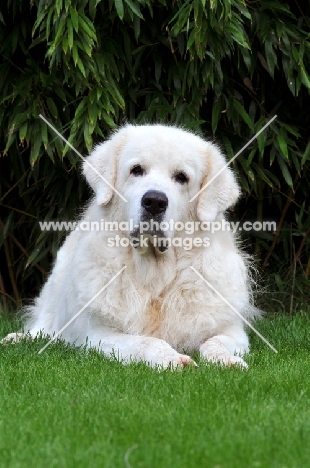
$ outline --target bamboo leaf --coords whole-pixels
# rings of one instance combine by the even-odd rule
[[[242,105],[239,101],[235,99],[234,101],[234,105],[236,108],[238,112],[244,121],[248,126],[251,130],[254,130],[254,125],[249,116]]]
[[[39,135],[37,135],[37,137],[34,141],[34,143],[31,149],[30,159],[30,163],[32,167],[33,166],[37,160],[39,156],[41,144],[41,140],[39,137]]]
[[[139,18],[144,19],[143,16],[140,11],[140,8],[139,4],[134,3],[134,1],[132,0],[124,0],[125,2],[135,15],[137,15]]]
[[[55,49],[57,45],[58,45],[62,38],[63,33],[65,28],[66,23],[67,23],[65,15],[62,15],[59,20],[57,26],[57,31],[54,40],[52,44],[52,48]]]
[[[89,0],[89,13],[92,20],[94,21],[96,14],[97,0]]]
[[[48,144],[48,138],[47,127],[46,123],[41,120],[40,121],[40,126],[42,142],[43,142],[45,149],[47,148]]]
[[[81,27],[90,38],[97,42],[97,38],[95,29],[92,23],[90,23],[86,16],[82,14],[80,14],[79,17],[79,23]]]
[[[215,134],[218,124],[221,111],[221,103],[220,99],[218,99],[213,106],[212,111],[212,130],[213,134]]]
[[[79,30],[79,17],[77,12],[76,9],[72,8],[70,8],[70,14],[72,25],[75,30],[77,34]]]
[[[27,133],[28,126],[28,122],[26,122],[28,121],[24,122],[21,126],[19,130],[19,137],[22,142],[25,138]]]
[[[33,37],[36,31],[46,16],[46,14],[47,14],[45,9],[42,9],[41,13],[38,16],[33,26],[32,31],[32,37]]]
[[[68,38],[68,45],[70,49],[71,50],[73,46],[73,27],[71,22],[68,18],[67,24]],[[65,52],[66,54],[66,50],[64,50]]]
[[[291,187],[293,187],[293,183],[291,175],[288,169],[287,165],[281,156],[278,155],[277,158],[278,162],[282,172],[282,174],[287,184]]]
[[[85,78],[86,78],[86,74],[84,66],[82,61],[81,60],[80,58],[77,62],[78,68],[79,68],[81,72],[84,77]]]
[[[310,80],[308,74],[307,74],[303,65],[304,64],[301,64],[300,69],[300,75],[302,83],[305,85],[308,90],[310,90]],[[298,92],[297,93],[298,95]]]
[[[88,113],[90,121],[91,124],[94,125],[97,119],[97,106],[96,102],[94,102],[89,105],[88,106]]]
[[[75,66],[76,66],[80,59],[79,60],[78,48],[77,50],[77,46],[74,42],[72,49],[72,55],[74,62]]]
[[[63,7],[63,0],[56,0],[55,3],[55,7],[58,17],[60,14],[61,10]]]
[[[63,37],[62,44],[62,48],[65,54],[67,53],[68,49],[68,41],[67,37]]]
[[[274,71],[275,67],[277,64],[277,58],[275,53],[271,42],[267,41],[265,41],[265,51],[267,63],[268,65],[268,69],[271,76],[274,77]]]
[[[281,152],[287,161],[289,159],[288,152],[287,143],[286,143],[284,134],[280,132],[281,133],[277,135],[277,141],[278,141]]]
[[[124,16],[124,11],[123,0],[115,0],[115,5],[117,13],[120,19],[123,20]]]
[[[308,161],[310,158],[310,143],[309,141],[306,147],[305,151],[302,158],[301,165],[303,166],[307,160]]]
[[[47,96],[46,101],[47,105],[50,112],[52,116],[52,117],[57,119],[58,115],[57,107],[56,106],[52,98],[48,97]]]

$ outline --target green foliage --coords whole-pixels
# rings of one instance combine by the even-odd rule
[[[0,66],[0,117],[1,185],[0,200],[3,210],[1,221],[1,271],[6,294],[16,300],[37,290],[64,235],[40,232],[37,220],[68,219],[74,217],[74,208],[86,200],[89,193],[77,170],[80,158],[38,118],[40,113],[44,116],[84,155],[95,143],[105,138],[109,131],[126,120],[172,122],[203,132],[205,136],[216,139],[230,159],[275,113],[279,117],[232,163],[245,194],[234,215],[242,219],[276,219],[282,228],[278,234],[253,232],[249,240],[249,249],[254,251],[259,265],[276,273],[280,261],[290,277],[294,277],[294,288],[309,289],[310,261],[308,185],[310,173],[309,114],[304,103],[309,97],[310,84],[309,69],[310,48],[309,35],[310,14],[307,6],[268,0],[255,1],[247,4],[240,0],[177,0],[173,1],[129,0],[35,0],[29,4],[20,0],[9,0],[0,9],[0,52],[2,59]]]

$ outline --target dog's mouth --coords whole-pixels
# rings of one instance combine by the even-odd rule
[[[157,251],[163,253],[167,251],[169,247],[169,243],[170,239],[167,235],[167,232],[160,230],[155,229],[143,230],[139,227],[130,232],[130,236],[133,241],[133,246],[137,249],[139,248],[145,251],[149,249]]]

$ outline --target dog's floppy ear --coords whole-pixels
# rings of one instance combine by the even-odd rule
[[[83,173],[87,181],[96,194],[96,200],[98,205],[105,205],[111,200],[113,193],[111,186],[114,186],[116,175],[116,165],[115,156],[111,150],[111,141],[107,141],[107,142],[100,144],[94,148],[92,152],[83,163]]]
[[[227,163],[224,157],[216,146],[210,143],[209,144],[206,150],[207,164],[207,168],[205,176],[202,183],[201,188],[210,183],[200,194],[198,199],[197,210],[198,218],[202,221],[214,221],[218,213],[226,210],[236,202],[240,194],[240,191],[234,175],[230,168],[225,166]]]
[[[96,200],[98,205],[105,205],[111,200],[113,193],[113,188],[116,180],[117,162],[119,152],[124,140],[125,127],[113,135],[111,139],[96,146],[91,153],[86,159],[83,164],[83,173],[87,181],[96,194]]]

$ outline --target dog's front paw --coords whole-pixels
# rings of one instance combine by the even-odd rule
[[[248,367],[247,363],[239,356],[235,355],[231,355],[226,347],[221,343],[219,339],[213,338],[206,341],[200,348],[200,353],[202,358],[209,362],[218,363],[224,366],[239,366],[240,368],[247,369]]]
[[[238,366],[244,369],[248,369],[248,365],[241,357],[233,355],[232,356],[228,355],[224,355],[222,354],[220,355],[210,355],[204,356],[202,355],[203,359],[204,359],[209,362],[218,363],[225,367],[234,366]]]
[[[0,341],[1,344],[16,343],[23,339],[24,338],[28,338],[26,337],[28,336],[23,333],[11,333],[9,334],[1,340]]]
[[[226,363],[223,364],[226,366],[239,366],[244,369],[248,369],[248,365],[241,357],[237,356],[229,356]]]
[[[163,366],[166,368],[177,369],[181,369],[185,367],[186,366],[193,366],[198,367],[197,363],[193,360],[190,356],[177,353],[176,352],[176,356],[170,358],[170,360],[167,356],[164,361]]]
[[[154,339],[150,338],[146,343],[149,345],[144,348],[144,360],[148,363],[153,367],[157,367],[159,369],[181,369],[187,366],[192,365],[198,367],[196,363],[192,360],[190,356],[184,354],[180,354],[169,345],[163,340]]]

